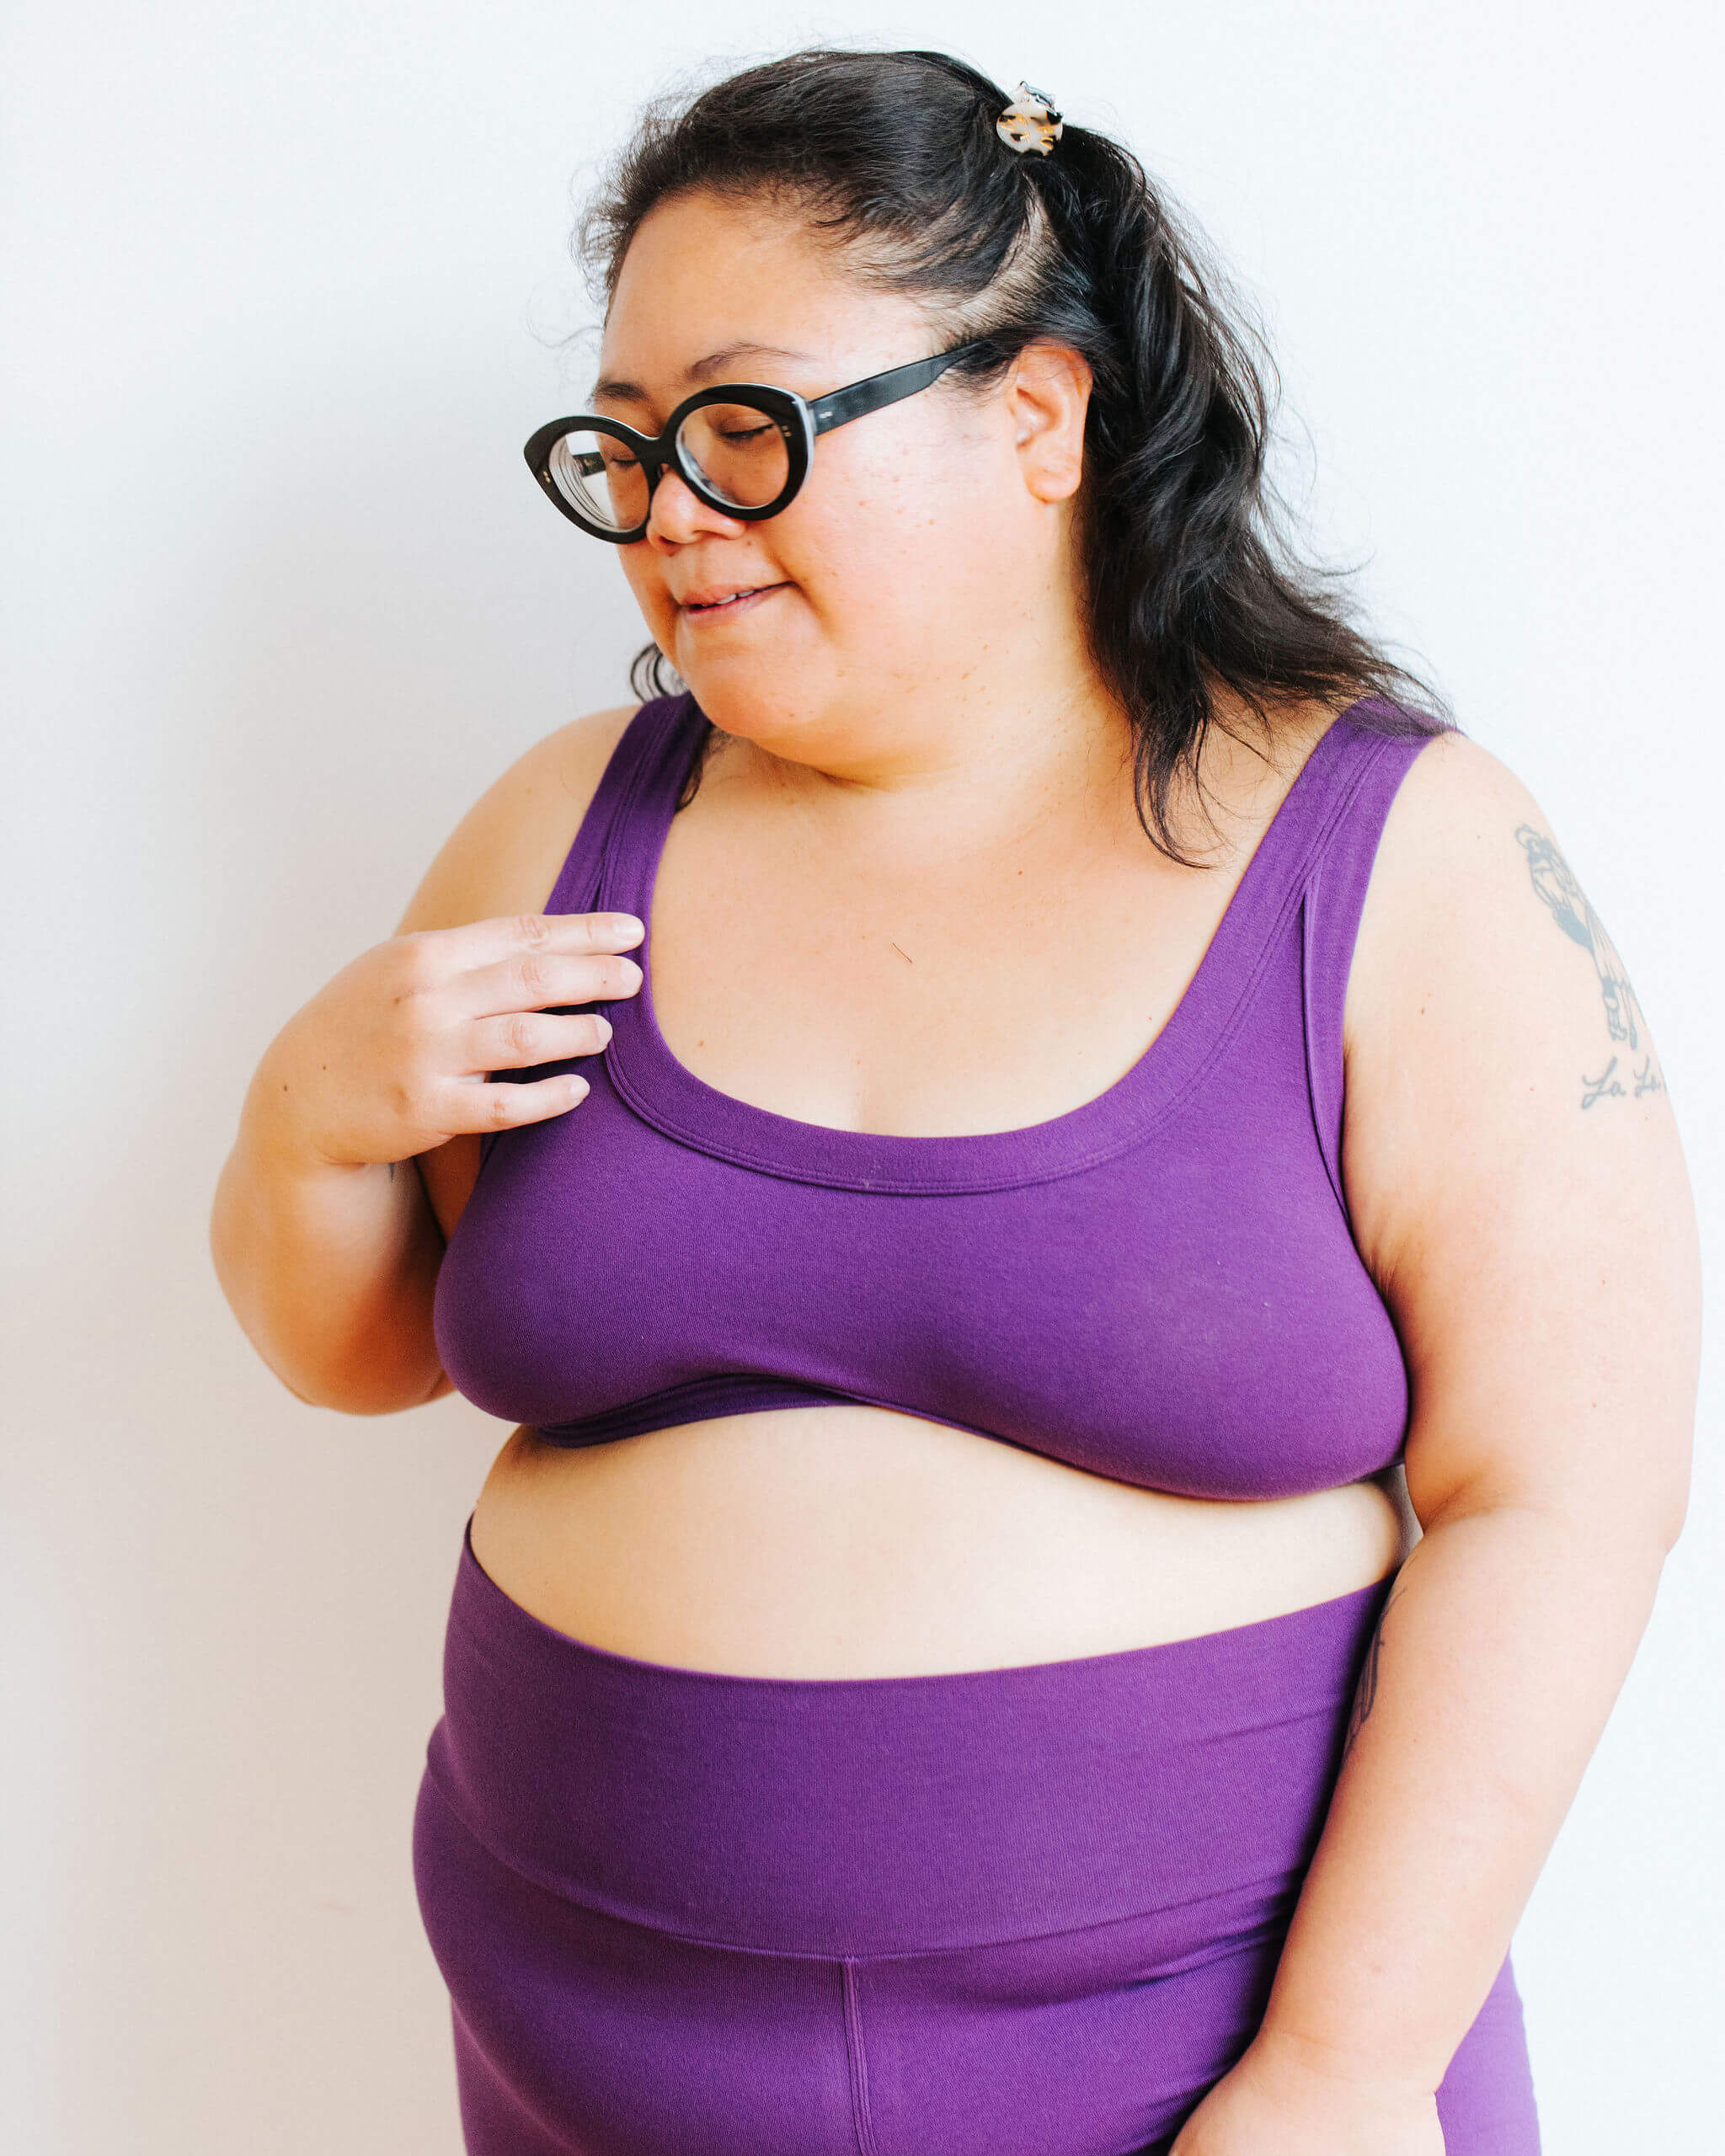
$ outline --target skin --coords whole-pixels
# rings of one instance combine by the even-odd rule
[[[792,1676],[986,1667],[1189,1636],[1400,1573],[1363,1668],[1335,1794],[1258,2036],[1182,2127],[1174,2156],[1442,2156],[1434,2091],[1482,2000],[1632,1659],[1686,1505],[1699,1345],[1698,1238],[1668,1088],[1623,966],[1526,787],[1476,742],[1450,736],[1425,746],[1395,797],[1371,876],[1346,994],[1344,1181],[1359,1250],[1397,1326],[1413,1383],[1405,1488],[1422,1537],[1407,1556],[1386,1492],[1368,1483],[1273,1505],[1210,1505],[1121,1485],[911,1417],[846,1406],[743,1416],[563,1454],[518,1431],[497,1457],[473,1514],[474,1549],[499,1585],[550,1623],[648,1659]],[[1178,1003],[1247,859],[1332,710],[1290,707],[1264,740],[1230,707],[1175,814],[1181,842],[1215,867],[1178,867],[1150,849],[1132,814],[1124,726],[1083,652],[1071,542],[1088,376],[1077,354],[1037,346],[985,394],[944,385],[822,438],[804,493],[767,524],[724,518],[666,476],[645,538],[617,554],[640,612],[726,736],[692,806],[674,819],[654,895],[654,1003],[672,1052],[707,1082],[765,1108],[838,1127],[934,1135],[1019,1127],[1092,1098],[1135,1061]],[[222,1284],[264,1358],[302,1397],[358,1412],[387,1412],[445,1391],[429,1324],[438,1258],[473,1182],[481,1129],[579,1109],[568,1084],[489,1085],[490,1071],[600,1049],[595,1028],[547,1006],[632,993],[624,925],[537,912],[628,712],[583,718],[529,750],[462,821],[390,940],[360,958],[286,1024],[255,1076],[211,1222]],[[660,205],[632,244],[604,334],[605,407],[649,430],[701,379],[765,379],[813,396],[946,341],[916,307],[850,275],[783,211],[697,197]],[[766,595],[711,614],[692,603],[747,585]]]

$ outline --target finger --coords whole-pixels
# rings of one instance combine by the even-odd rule
[[[568,1072],[537,1081],[492,1083],[458,1082],[451,1088],[451,1097],[437,1122],[450,1135],[484,1134],[526,1125],[562,1113],[583,1101],[590,1089],[585,1078]]]
[[[481,967],[463,979],[459,991],[462,1006],[475,1017],[580,1004],[633,994],[641,984],[642,970],[635,961],[622,955],[576,956],[543,952],[521,952]]]
[[[639,943],[644,932],[638,919],[623,913],[523,914],[493,918],[443,931],[423,931],[446,938],[459,969],[464,971],[526,953],[564,956],[624,951]]]
[[[601,1013],[557,1016],[519,1011],[482,1019],[466,1031],[462,1065],[467,1072],[481,1073],[551,1063],[601,1052],[611,1037],[611,1023]]]

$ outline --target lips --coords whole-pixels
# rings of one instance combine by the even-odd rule
[[[678,601],[682,611],[692,616],[717,616],[735,612],[783,586],[777,583],[763,586],[715,586],[689,594]]]

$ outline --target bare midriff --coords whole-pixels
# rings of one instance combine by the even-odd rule
[[[1414,1531],[1397,1492],[1399,1473],[1268,1502],[1196,1499],[1125,1484],[986,1437],[871,1406],[824,1405],[756,1412],[668,1428],[581,1449],[554,1446],[523,1426],[503,1445],[478,1496],[470,1530],[476,1557],[500,1589],[540,1620],[591,1645],[646,1661],[744,1675],[817,1678],[931,1674],[1089,1657],[1198,1636],[1282,1614],[1368,1586],[1398,1567]]]

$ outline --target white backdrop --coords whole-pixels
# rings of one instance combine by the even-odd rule
[[[206,1206],[250,1069],[285,1017],[355,953],[383,937],[453,820],[525,744],[581,710],[620,701],[638,627],[615,563],[549,513],[519,456],[526,433],[582,389],[580,355],[554,342],[587,318],[565,241],[585,173],[642,96],[717,52],[740,60],[814,40],[948,46],[1127,137],[1206,227],[1263,308],[1284,370],[1290,436],[1325,545],[1359,559],[1377,623],[1437,673],[1465,725],[1531,786],[1624,953],[1659,1043],[1720,1278],[1718,579],[1717,11],[1694,7],[1526,6],[933,0],[916,11],[542,0],[273,0],[270,6],[16,0],[0,61],[9,354],[0,405],[11,688],[4,760],[10,931],[7,1413],[0,1628],[6,1747],[0,1954],[0,2144],[24,2156],[459,2156],[445,1996],[417,1921],[408,1839],[462,1524],[503,1429],[461,1401],[366,1422],[303,1407],[256,1360],[223,1305],[205,1251]],[[1514,1944],[1549,2156],[1714,2146],[1725,1906],[1720,1353],[1714,1331],[1693,1502],[1650,1631]]]

